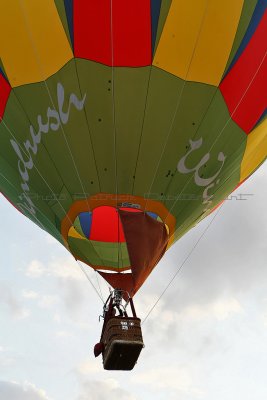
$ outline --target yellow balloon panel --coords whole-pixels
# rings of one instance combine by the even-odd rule
[[[252,174],[257,167],[263,162],[266,157],[267,151],[267,118],[262,123],[255,128],[248,136],[246,148],[242,162],[241,167],[241,171],[240,182],[247,178],[251,174]]]
[[[67,62],[73,57],[73,54],[53,0],[38,1],[34,0],[1,0],[1,9],[6,11],[0,13],[0,32],[1,42],[0,47],[1,59],[10,83],[13,87],[29,83],[43,81],[56,72]]]
[[[86,240],[85,237],[84,237],[76,231],[74,227],[71,227],[68,233],[68,237],[69,236],[80,239],[85,240]]]
[[[200,82],[218,86],[220,82],[226,66],[231,50],[241,14],[243,5],[243,0],[224,0],[224,2],[200,0],[195,1],[173,0],[156,53],[154,61],[154,65],[183,79],[187,80]]]

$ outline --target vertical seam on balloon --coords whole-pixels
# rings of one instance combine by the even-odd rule
[[[134,172],[134,178],[132,186],[132,196],[134,192],[135,184],[136,180],[135,179],[138,162],[140,153],[142,140],[143,136],[144,126],[146,114],[147,107],[148,97],[149,92],[151,75],[152,69],[152,64],[151,64],[148,78],[147,89],[146,94],[144,111],[142,121],[140,137],[139,142],[137,155]]]
[[[209,0],[207,0],[205,10],[204,10],[202,18],[201,23],[192,53],[187,70],[185,78],[183,81],[183,85],[180,93],[178,97],[176,106],[172,120],[167,134],[166,137],[160,157],[156,167],[152,182],[149,188],[148,192],[149,194],[151,190],[155,181],[160,164],[166,148],[168,140],[172,131],[174,125],[174,121],[181,103],[181,100],[183,95],[184,89],[187,83],[186,79],[190,70],[190,69],[197,46],[204,23],[206,17],[208,6]],[[146,201],[144,211],[146,210],[147,203],[147,199]],[[164,223],[166,219],[167,218],[165,218]]]
[[[81,178],[73,155],[69,144],[62,124],[60,120],[60,125],[63,136],[65,141],[72,161],[79,181],[84,195],[86,199],[88,199],[87,198]],[[31,41],[32,47],[34,51],[36,59],[40,69],[40,72],[43,72],[42,68],[36,47],[30,30],[28,26],[27,19],[24,7],[23,8],[21,0],[20,1],[20,3],[26,25],[28,31],[29,37]],[[52,105],[55,108],[53,100],[48,86],[45,79],[44,81],[42,82],[45,87]],[[88,209],[90,209],[89,204],[88,202]]]
[[[137,166],[138,164],[141,147],[143,136],[144,125],[145,121],[147,106],[149,90],[150,90],[150,82],[153,65],[153,60],[154,54],[155,54],[160,41],[160,37],[157,44],[154,49],[153,53],[151,53],[151,62],[148,80],[146,96],[145,102],[145,106],[143,116],[141,128],[141,132],[139,142],[137,156],[134,172],[134,179],[132,187],[132,194],[133,196],[136,179],[135,181]],[[171,4],[170,4],[165,21],[162,27],[161,33],[161,35],[164,30],[168,16],[170,12]],[[159,17],[160,19],[161,8],[162,4],[161,2]],[[155,40],[155,45],[156,43],[156,38]]]
[[[117,153],[116,149],[117,145],[116,129],[116,125],[115,102],[115,96],[114,67],[114,54],[113,31],[113,0],[110,0],[110,37],[111,59],[111,82],[112,88],[112,111],[113,133],[113,137],[114,153],[115,175],[115,180],[116,200],[116,204],[118,201],[118,178]],[[118,265],[117,272],[119,272],[119,260],[120,262],[119,255],[119,226],[120,220],[118,210],[118,208],[116,208],[117,212],[118,222],[118,250],[117,261]]]
[[[94,148],[91,134],[91,130],[89,124],[86,108],[85,106],[84,111],[85,117],[89,135],[90,139],[91,146],[94,159],[95,166],[98,180],[99,187],[100,193],[101,191],[101,185],[99,175],[99,173],[96,160],[95,152]],[[81,87],[77,67],[76,58],[74,58],[74,62],[77,79],[80,93],[81,96],[82,94]]]
[[[154,46],[155,45],[154,50],[152,44],[151,47],[151,63],[149,67],[149,73],[146,92],[145,102],[143,116],[142,120],[141,129],[138,147],[137,155],[136,160],[133,177],[132,191],[131,192],[133,196],[135,186],[136,180],[135,181],[137,167],[140,153],[142,140],[143,139],[144,125],[146,114],[147,109],[148,97],[150,87],[150,83],[151,75],[153,64],[153,57],[156,51],[156,41],[157,31],[156,33]],[[151,0],[150,2],[150,6],[151,26],[151,40],[152,38],[152,19],[151,12],[152,14],[152,9]],[[162,3],[161,2],[160,6],[159,16],[158,21],[160,17]],[[166,16],[165,22],[162,28],[162,32],[166,23],[167,18]],[[167,15],[167,17],[170,9],[170,8],[169,9]],[[158,29],[158,24],[157,27]]]
[[[96,160],[95,152],[94,148],[91,134],[91,130],[89,126],[88,118],[86,108],[84,108],[84,112],[87,126],[90,140],[91,146],[92,151],[95,164],[96,171],[97,175],[98,182],[100,193],[101,191],[101,185],[99,175],[99,173]],[[74,37],[75,31],[74,33],[74,28],[72,25],[72,34],[70,31],[70,36],[72,36],[72,47],[74,58],[73,57],[74,62],[76,75],[80,93],[80,95],[82,95],[81,86],[77,68],[77,64],[76,60],[77,60],[74,54]],[[73,19],[73,15],[74,11],[73,9],[72,17]],[[67,15],[66,13],[67,21],[68,19]]]
[[[95,166],[97,175],[98,182],[100,193],[101,191],[101,185],[100,180],[99,173],[96,160],[95,152],[92,139],[91,132],[89,125],[87,113],[86,108],[84,108],[84,113],[87,126],[90,140],[92,151],[94,159]],[[74,58],[74,62],[77,79],[80,93],[81,95],[81,87],[79,78],[77,68],[76,58]],[[102,258],[99,253],[96,249],[93,243],[88,239],[88,240],[91,244],[94,250],[97,254],[102,264],[104,265],[103,259]],[[89,202],[88,204],[88,210],[89,208]]]
[[[33,125],[31,119],[23,106],[23,105],[20,100],[16,92],[16,88],[15,90],[14,88],[12,92],[17,102],[21,108],[22,112],[25,114],[26,118],[30,125],[31,126]],[[63,183],[62,177],[61,177],[57,167],[52,158],[52,157],[49,152],[44,142],[41,142],[42,145],[46,151],[48,156],[51,161],[51,162],[55,168],[58,174],[59,179],[61,180],[62,184],[63,185],[68,189],[64,181]]]

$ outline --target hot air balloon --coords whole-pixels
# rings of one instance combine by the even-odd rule
[[[96,270],[117,291],[114,296],[133,297],[169,247],[190,229],[208,215],[264,162],[267,152],[267,122],[266,118],[267,92],[267,0],[201,0],[195,1],[169,0],[22,0],[3,0],[1,4],[0,87],[0,190],[17,209],[64,245],[74,257]]]

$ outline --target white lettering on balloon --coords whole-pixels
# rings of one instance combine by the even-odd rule
[[[22,180],[21,187],[23,191],[19,198],[21,202],[16,205],[23,211],[27,211],[33,215],[36,213],[36,208],[29,195],[30,189],[29,185],[30,181],[29,171],[33,169],[34,165],[34,161],[33,156],[37,156],[42,137],[43,134],[47,134],[50,130],[55,132],[59,130],[61,124],[66,125],[68,122],[72,105],[79,111],[83,110],[86,97],[86,93],[80,101],[74,93],[70,94],[67,107],[64,107],[65,97],[64,87],[61,83],[57,83],[57,95],[58,109],[47,108],[46,119],[44,122],[41,115],[37,115],[38,129],[36,133],[32,125],[29,127],[30,134],[30,138],[21,145],[18,144],[15,140],[11,139],[10,142],[14,150],[18,157],[18,170]]]
[[[220,164],[218,169],[214,175],[210,177],[206,178],[202,178],[200,175],[200,169],[209,161],[210,157],[210,153],[206,153],[201,159],[196,166],[192,168],[188,168],[186,165],[186,161],[189,155],[193,152],[201,147],[203,142],[203,138],[199,138],[201,139],[195,141],[191,140],[189,141],[190,147],[188,151],[181,159],[177,165],[177,169],[179,173],[186,174],[193,173],[195,185],[205,188],[204,189],[202,197],[204,201],[201,203],[206,205],[205,211],[209,210],[212,203],[213,194],[209,194],[209,190],[219,183],[220,179],[215,180],[219,175],[224,165],[226,157],[221,151],[218,155],[217,159]]]

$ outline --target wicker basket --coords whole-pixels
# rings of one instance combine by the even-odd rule
[[[135,365],[142,349],[144,346],[139,318],[121,317],[113,317],[106,324],[102,337],[102,342],[104,343],[105,349],[103,353],[103,359],[104,369],[111,370],[131,370]]]

